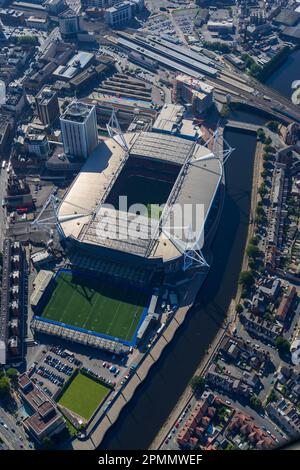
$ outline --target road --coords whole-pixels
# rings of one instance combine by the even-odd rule
[[[0,200],[1,204],[0,209],[0,250],[2,253],[3,242],[4,236],[5,238],[6,224],[6,212],[5,208],[2,207],[2,201],[4,198],[6,194],[6,188],[8,177],[8,173],[6,169],[1,169],[0,178]]]
[[[24,431],[22,424],[18,425],[16,423],[16,419],[1,406],[0,407],[0,436],[8,447],[15,450],[22,449],[29,450],[32,446],[29,441],[27,436]]]
[[[55,41],[57,39],[61,40],[60,32],[58,27],[55,27],[50,33],[46,40],[45,40],[39,48],[39,49],[41,52],[45,52],[45,51],[50,44],[50,43]]]

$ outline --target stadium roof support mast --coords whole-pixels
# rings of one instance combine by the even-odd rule
[[[231,147],[228,143],[224,138],[223,133],[223,128],[221,129],[218,124],[217,128],[211,136],[205,143],[204,146],[208,148],[212,142],[212,153],[204,157],[200,157],[199,159],[193,160],[195,161],[204,160],[210,158],[218,158],[224,167],[230,156],[235,149]]]
[[[55,225],[58,233],[61,238],[65,238],[61,228],[60,222],[62,222],[62,218],[59,217],[58,213],[60,204],[62,200],[56,196],[52,192],[44,204],[42,209],[38,216],[30,225],[38,227],[43,227],[47,230],[51,230],[51,228]],[[63,217],[64,220],[78,218],[90,215],[90,211],[80,206],[75,205],[71,203],[67,203],[71,206],[76,209],[80,209],[81,213],[71,213]],[[45,218],[43,218],[44,213],[50,208],[51,215]]]
[[[193,266],[195,266],[203,268],[208,268],[210,267],[202,253],[201,249],[197,246],[197,242],[193,244],[192,243],[189,247],[189,242],[187,245],[184,253],[184,257],[183,270],[185,271]],[[190,239],[191,235],[193,235],[192,227],[190,225],[188,228],[188,238]]]
[[[128,153],[129,149],[125,140],[124,135],[120,127],[115,111],[113,107],[111,116],[109,121],[106,127],[109,135],[112,138]]]

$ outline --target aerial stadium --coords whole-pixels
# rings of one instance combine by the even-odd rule
[[[61,237],[79,250],[100,258],[123,263],[129,266],[143,266],[152,270],[165,272],[186,269],[185,259],[190,251],[199,252],[202,247],[197,245],[204,232],[205,224],[222,179],[223,167],[219,159],[206,147],[179,137],[152,132],[125,133],[120,142],[114,138],[110,138],[98,145],[83,167],[58,207],[57,218]],[[194,227],[195,214],[188,210],[182,223],[173,222],[175,205],[182,208],[193,205],[203,211],[201,222]],[[162,210],[155,216],[139,213],[139,205],[162,205]],[[133,211],[127,211],[118,205],[120,196],[127,196],[127,208],[134,207]],[[196,240],[192,246],[186,233],[189,226],[195,233],[197,229]]]
[[[52,286],[35,309],[34,326],[39,331],[63,336],[76,341],[81,334],[83,342],[108,349],[118,352],[115,348],[135,346],[152,312],[150,305],[154,286],[165,284],[174,286],[196,270],[206,272],[210,269],[205,256],[205,240],[217,216],[223,179],[223,161],[207,146],[177,136],[155,132],[111,133],[110,137],[96,147],[67,191],[62,200],[54,203],[57,230],[70,259],[71,269],[69,273],[56,273]],[[63,304],[66,297],[72,299],[67,303],[73,307],[67,311]],[[100,281],[87,282],[90,277]],[[81,305],[77,314],[77,305]],[[135,294],[130,296],[133,288]]]

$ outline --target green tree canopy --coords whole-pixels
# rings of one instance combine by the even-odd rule
[[[196,394],[201,395],[203,392],[204,391],[206,382],[204,377],[199,376],[195,376],[191,379],[190,384],[192,391]]]
[[[16,383],[17,381],[18,375],[19,375],[18,371],[14,368],[9,368],[8,370],[7,368],[6,374],[9,379],[13,382]]]
[[[247,289],[251,287],[253,284],[255,280],[254,276],[252,272],[253,271],[242,271],[240,274],[239,278],[239,282],[243,287]]]
[[[277,121],[271,120],[273,121],[269,121],[266,125],[272,132],[277,132],[278,130],[279,123]]]
[[[249,243],[248,247],[247,248],[247,256],[250,258],[256,258],[260,256],[260,251],[257,245],[256,245]]]
[[[0,379],[0,398],[2,398],[8,395],[10,391],[10,381],[8,377],[4,376]]]
[[[260,399],[255,395],[253,395],[250,399],[250,405],[253,409],[258,411],[262,409],[262,403]]]
[[[235,309],[237,313],[241,313],[243,310],[243,306],[241,304],[237,304]]]
[[[278,336],[276,340],[276,346],[279,352],[283,353],[284,354],[288,354],[290,351],[290,344],[288,340],[281,336]]]

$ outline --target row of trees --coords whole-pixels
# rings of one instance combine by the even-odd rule
[[[207,49],[219,52],[225,53],[229,53],[230,51],[230,47],[226,44],[221,42],[217,42],[203,41],[203,47]]]
[[[23,36],[17,37],[16,40],[17,44],[22,45],[35,46],[39,45],[38,37],[33,35],[25,35]]]

